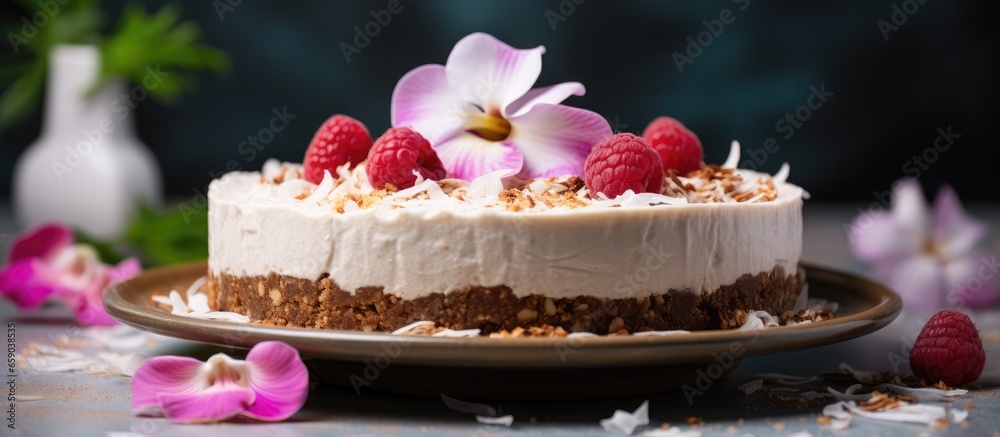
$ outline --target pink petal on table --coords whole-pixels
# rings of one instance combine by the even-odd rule
[[[585,94],[585,88],[580,82],[567,82],[545,87],[535,88],[530,90],[521,97],[504,109],[503,115],[512,117],[524,114],[536,104],[540,103],[559,104],[572,95],[581,96]]]
[[[410,126],[422,135],[432,144],[436,144],[451,136],[464,125],[466,110],[461,99],[453,90],[447,79],[444,66],[431,64],[419,67],[409,72],[401,78],[394,89],[391,101],[391,122],[394,127]]]
[[[888,261],[916,255],[923,251],[925,235],[915,232],[910,228],[901,223],[895,214],[885,211],[872,210],[863,212],[850,224],[848,234],[851,250],[857,258],[867,261]]]
[[[877,266],[876,273],[890,288],[901,296],[904,308],[919,311],[936,310],[944,308],[947,304],[946,288],[943,267],[936,258],[928,255],[920,255],[893,262],[890,264]]]
[[[541,69],[541,56],[545,50],[543,46],[530,49],[516,49],[490,35],[483,33],[473,33],[459,40],[450,53],[445,67],[448,81],[452,88],[463,101],[477,104],[487,113],[499,112],[529,91],[539,76]]]
[[[948,262],[944,267],[944,278],[945,286],[948,291],[947,300],[950,305],[968,308],[985,308],[993,306],[1000,302],[1000,280],[998,280],[998,271],[1000,267],[997,263],[997,255],[988,256],[984,253],[976,251]]]
[[[132,408],[146,408],[160,406],[159,396],[166,394],[190,394],[207,389],[207,382],[205,378],[205,364],[193,358],[172,356],[152,357],[143,363],[136,371],[131,381]]]
[[[169,393],[158,396],[161,406],[165,415],[172,420],[183,423],[208,423],[221,421],[245,412],[255,401],[255,393],[251,389],[227,382],[218,382],[207,390],[193,393]]]
[[[37,227],[19,236],[12,242],[8,262],[13,263],[29,258],[46,258],[71,244],[73,240],[72,232],[65,226],[50,224]]]
[[[518,177],[524,179],[559,176],[567,174],[582,175],[584,162],[595,144],[602,139],[612,134],[611,127],[603,117],[592,111],[561,105],[538,103],[522,115],[510,118],[513,129],[507,140],[516,145],[523,155],[524,164]]]
[[[290,417],[304,405],[308,394],[308,372],[297,351],[286,343],[275,341],[260,342],[253,347],[247,356],[247,376],[250,387],[256,394],[256,399],[243,414],[254,419],[269,421],[279,421]]]
[[[60,287],[53,274],[41,259],[28,258],[13,263],[0,270],[0,294],[9,299],[17,306],[24,309],[35,308],[48,297],[59,291]]]
[[[955,191],[950,186],[943,186],[939,191],[935,201],[935,213],[934,236],[940,245],[939,249],[946,258],[961,256],[975,247],[988,233],[988,227],[983,223],[967,215]]]
[[[441,160],[448,173],[457,178],[470,181],[478,177],[498,170],[507,169],[517,172],[521,170],[523,163],[523,156],[520,150],[506,142],[497,142],[489,141],[472,134],[464,133],[434,146],[435,151]]]

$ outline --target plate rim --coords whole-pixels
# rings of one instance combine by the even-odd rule
[[[107,313],[123,324],[145,331],[196,342],[244,349],[264,340],[280,340],[295,346],[303,355],[348,362],[360,362],[387,351],[386,344],[406,345],[405,352],[416,344],[423,353],[400,353],[392,357],[394,364],[469,367],[607,367],[704,362],[711,354],[738,343],[744,349],[737,358],[747,357],[827,345],[859,337],[883,328],[894,320],[902,311],[902,301],[898,295],[883,285],[857,275],[807,263],[801,264],[809,281],[852,283],[874,294],[868,295],[851,290],[862,301],[873,301],[874,305],[856,313],[822,322],[744,331],[734,329],[694,331],[689,334],[657,336],[605,336],[562,338],[456,338],[394,335],[390,333],[267,326],[185,317],[133,303],[126,295],[134,284],[163,277],[180,281],[180,274],[203,272],[193,278],[207,275],[207,260],[191,263],[150,269],[136,277],[112,286],[104,293],[103,303]],[[543,350],[568,352],[557,360],[551,355],[533,355]],[[620,360],[598,359],[600,353],[617,353]],[[530,354],[539,360],[527,361],[520,356]],[[337,351],[328,350],[331,345],[345,348]]]

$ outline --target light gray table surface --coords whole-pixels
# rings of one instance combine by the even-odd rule
[[[3,427],[4,435],[45,436],[119,436],[132,435],[173,436],[238,434],[244,436],[353,435],[501,436],[514,435],[608,435],[598,424],[618,409],[633,410],[645,400],[650,400],[650,428],[657,428],[665,422],[688,430],[683,420],[691,415],[703,418],[702,435],[785,436],[805,431],[812,435],[910,436],[915,435],[950,435],[995,436],[1000,427],[1000,310],[972,313],[984,337],[988,355],[985,374],[970,393],[954,402],[961,409],[971,400],[970,416],[965,423],[937,431],[922,425],[888,423],[856,418],[848,430],[837,432],[816,423],[822,404],[803,408],[792,403],[770,403],[765,389],[745,397],[737,386],[764,372],[809,376],[836,370],[842,361],[857,368],[876,371],[892,369],[893,354],[901,354],[907,340],[914,337],[928,314],[904,314],[890,326],[876,333],[839,344],[774,355],[746,359],[732,375],[711,387],[691,405],[680,391],[650,396],[591,401],[529,402],[493,402],[506,414],[514,415],[514,425],[508,428],[478,424],[472,415],[452,411],[440,401],[365,391],[358,397],[350,387],[318,385],[310,394],[306,406],[289,420],[275,424],[240,420],[215,425],[179,425],[159,417],[139,417],[130,409],[129,378],[124,376],[98,376],[81,373],[49,373],[21,369],[16,376],[17,396],[40,396],[44,399],[16,402],[16,431]],[[864,266],[851,259],[843,227],[857,211],[853,206],[812,204],[805,208],[804,261],[864,274]],[[8,304],[0,304],[0,320],[15,323],[18,350],[32,342],[50,344],[61,335],[80,335],[69,321],[17,315]],[[158,336],[155,343],[136,351],[147,356],[166,354],[206,357],[224,349]],[[974,213],[994,226],[988,248],[993,253],[1000,253],[1000,207],[984,205],[971,208]],[[6,206],[0,205],[0,235],[16,231]],[[813,386],[821,391],[825,384]]]

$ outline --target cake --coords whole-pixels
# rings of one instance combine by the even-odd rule
[[[544,48],[517,50],[486,34],[472,34],[457,43],[445,65],[420,66],[399,80],[392,98],[392,128],[373,142],[363,124],[347,116],[330,117],[310,144],[303,164],[267,161],[260,172],[231,172],[210,183],[208,296],[213,309],[243,313],[254,323],[297,327],[389,332],[422,320],[450,329],[480,329],[484,333],[543,326],[598,333],[735,328],[755,309],[780,314],[791,309],[803,286],[800,270],[803,189],[787,182],[787,164],[775,176],[737,168],[740,147],[734,142],[724,165],[704,165],[697,137],[674,119],[657,119],[642,136],[613,132],[605,119],[593,112],[558,104],[571,95],[582,95],[583,86],[572,82],[532,90]]]

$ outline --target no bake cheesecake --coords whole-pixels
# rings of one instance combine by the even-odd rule
[[[245,314],[256,324],[388,332],[425,319],[451,329],[481,329],[484,333],[547,325],[575,332],[597,332],[730,328],[740,326],[752,309],[779,314],[791,309],[803,286],[797,269],[802,249],[802,189],[787,182],[787,165],[776,176],[735,168],[740,156],[736,143],[724,165],[703,165],[698,138],[674,120],[643,135],[614,134],[603,117],[589,111],[557,104],[567,97],[582,94],[582,84],[568,83],[533,89],[543,48],[516,50],[485,34],[473,34],[459,42],[445,64],[414,69],[397,84],[392,103],[393,128],[373,143],[362,123],[344,116],[332,117],[317,133],[302,165],[268,160],[261,172],[232,172],[212,182],[209,189],[209,299],[214,309]],[[493,86],[477,86],[476,72]]]

